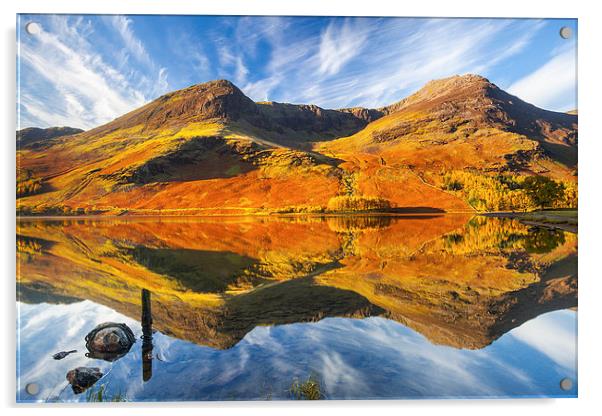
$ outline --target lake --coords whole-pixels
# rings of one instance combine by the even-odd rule
[[[577,234],[524,225],[513,219],[450,214],[444,215],[289,217],[123,218],[21,219],[17,224],[18,316],[17,401],[89,401],[101,394],[103,400],[154,401],[197,400],[274,400],[299,398],[297,387],[311,381],[318,385],[321,399],[372,399],[490,397],[577,397]],[[109,360],[87,354],[85,336],[97,325],[104,322],[126,323],[137,339],[127,353]],[[77,367],[97,367],[103,376],[84,392],[75,393],[65,375]],[[56,352],[77,350],[59,361],[52,357]],[[561,389],[560,381],[568,377],[573,384],[568,390]],[[30,395],[25,386],[35,382],[40,391]],[[142,312],[152,316],[152,332],[148,320],[141,322]],[[151,301],[142,308],[143,290]]]

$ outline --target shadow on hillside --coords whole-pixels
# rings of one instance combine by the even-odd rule
[[[570,168],[575,168],[577,161],[577,148],[567,145],[542,141],[541,144],[544,149],[561,163]]]

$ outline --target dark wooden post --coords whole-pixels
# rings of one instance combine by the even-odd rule
[[[151,299],[151,292],[146,289],[142,289],[142,314],[141,318],[143,335],[142,338],[142,359],[143,381],[149,381],[152,377],[152,357],[153,353],[152,332],[152,322]]]

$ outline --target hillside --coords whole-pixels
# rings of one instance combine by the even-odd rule
[[[466,75],[430,82],[418,92],[397,103],[378,109],[351,108],[330,111],[316,106],[268,102],[254,103],[229,81],[214,81],[169,93],[105,125],[72,136],[54,139],[41,148],[25,147],[17,151],[17,210],[24,214],[169,214],[184,215],[338,211],[356,209],[429,212],[513,209],[528,209],[529,201],[520,189],[522,177],[538,174],[563,182],[573,198],[563,202],[567,207],[576,201],[577,116],[542,110],[508,94],[480,76]]]
[[[543,110],[506,93],[483,77],[468,75],[432,81],[416,93],[396,104],[380,109],[385,115],[354,135],[318,144],[314,150],[345,161],[344,168],[356,173],[359,192],[372,192],[389,188],[393,193],[396,189],[390,182],[399,184],[400,193],[410,186],[412,175],[438,188],[446,188],[478,208],[488,210],[509,209],[494,199],[502,197],[503,180],[492,182],[492,178],[501,175],[515,176],[542,175],[570,183],[576,183],[577,145],[577,116]],[[384,197],[391,199],[397,196],[383,191]],[[486,195],[490,191],[500,195]],[[507,200],[512,199],[507,191]]]
[[[72,135],[82,133],[82,129],[67,127],[52,127],[43,129],[34,127],[29,127],[17,131],[16,136],[17,148],[28,146],[33,144],[42,145],[42,143],[53,138]]]
[[[577,119],[576,115],[547,111],[533,106],[503,91],[483,77],[472,75],[454,77],[430,82],[415,94],[391,106],[380,109],[384,116],[349,138],[343,138],[320,147],[326,151],[376,153],[396,159],[415,166],[448,169],[465,168],[510,170],[517,172],[549,173],[561,176],[577,164]],[[460,157],[450,157],[450,153]]]

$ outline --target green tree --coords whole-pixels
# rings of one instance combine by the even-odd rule
[[[539,207],[542,209],[553,204],[564,196],[564,185],[544,176],[530,176],[525,179],[523,183],[523,188],[534,205]]]

